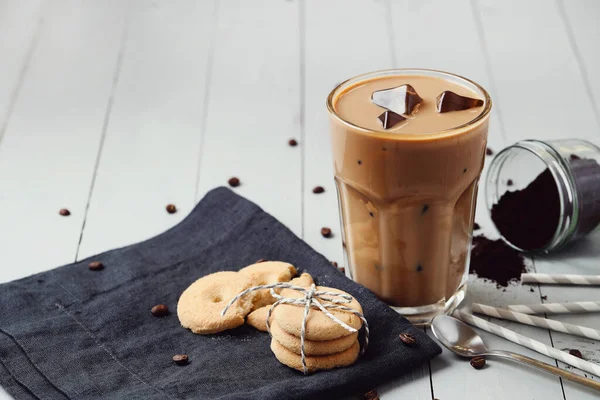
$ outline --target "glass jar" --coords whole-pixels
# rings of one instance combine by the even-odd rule
[[[546,253],[560,248],[570,242],[587,234],[597,228],[600,222],[600,148],[588,141],[576,139],[549,141],[525,140],[508,147],[499,153],[492,162],[486,178],[486,202],[491,218],[503,239],[515,249],[525,252],[541,252]]]

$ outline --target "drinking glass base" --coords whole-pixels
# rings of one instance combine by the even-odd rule
[[[450,315],[460,304],[464,300],[466,293],[466,282],[447,300],[442,300],[437,303],[429,305],[417,307],[399,307],[389,306],[394,310],[408,319],[413,324],[417,326],[429,326],[435,317],[442,314]]]

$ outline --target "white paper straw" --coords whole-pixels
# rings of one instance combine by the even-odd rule
[[[539,353],[558,360],[577,368],[600,377],[600,365],[595,364],[581,359],[532,339],[508,329],[489,322],[473,315],[459,310],[455,310],[453,315],[464,322],[496,335],[504,338],[512,342],[526,347]]]
[[[507,308],[513,311],[525,314],[537,314],[544,313],[553,314],[576,313],[581,313],[600,312],[600,301],[586,301],[584,302],[560,303],[532,304],[530,305],[509,305]]]
[[[600,275],[586,275],[564,274],[551,274],[529,273],[523,273],[520,280],[524,283],[532,283],[555,284],[584,285],[600,285]]]
[[[571,324],[521,313],[476,303],[473,303],[472,308],[473,312],[479,313],[502,319],[514,321],[529,325],[543,328],[596,340],[600,340],[600,331],[590,328]]]

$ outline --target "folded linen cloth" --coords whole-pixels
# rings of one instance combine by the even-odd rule
[[[279,222],[254,204],[225,188],[217,188],[206,195],[186,219],[172,229],[144,242],[106,252],[76,263],[5,284],[0,285],[0,384],[17,399],[271,399],[336,398],[375,386],[416,368],[439,354],[441,350],[430,338],[380,301],[368,290],[350,280]],[[366,354],[350,367],[319,372],[306,376],[279,363],[271,352],[269,335],[246,326],[214,335],[196,335],[180,326],[176,313],[177,300],[184,289],[198,278],[216,271],[239,269],[260,259],[289,261],[302,272],[309,272],[320,285],[338,288],[352,294],[361,304],[370,327],[370,343]],[[172,314],[163,318],[152,317],[150,309],[158,303],[168,304]],[[410,332],[418,341],[412,348],[398,340],[401,332]],[[172,356],[179,353],[188,354],[191,362],[184,367],[173,363]],[[88,264],[97,259],[106,266],[103,271],[89,271]]]

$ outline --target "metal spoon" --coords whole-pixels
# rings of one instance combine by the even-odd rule
[[[433,319],[431,326],[433,333],[440,343],[453,352],[460,356],[471,358],[477,356],[494,356],[510,360],[542,370],[571,381],[576,382],[600,391],[600,382],[580,376],[552,365],[537,360],[520,354],[507,351],[497,350],[491,350],[486,347],[481,337],[469,326],[457,319],[446,315],[440,315]]]

